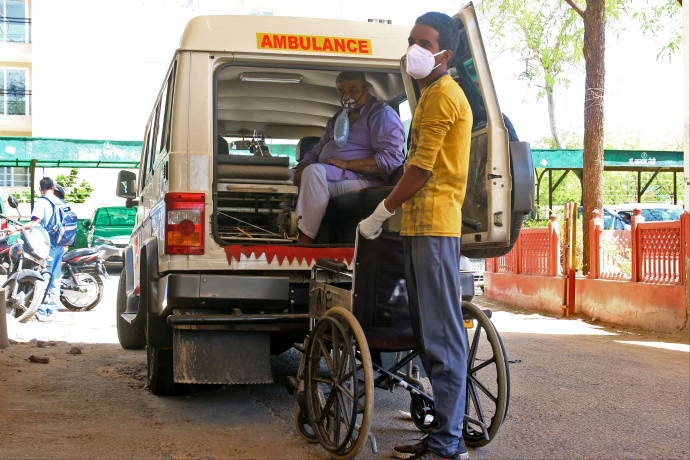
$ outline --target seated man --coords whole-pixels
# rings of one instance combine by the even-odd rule
[[[347,107],[349,122],[349,135],[345,144],[339,148],[334,139],[334,125],[339,112],[330,119],[318,143],[311,151],[307,152],[295,171],[294,182],[300,189],[296,210],[298,216],[299,242],[306,244],[313,242],[325,214],[329,199],[347,192],[373,186],[390,185],[390,176],[403,162],[404,129],[400,118],[393,109],[370,94],[369,85],[362,72],[344,71],[337,76],[336,85],[341,104]]]

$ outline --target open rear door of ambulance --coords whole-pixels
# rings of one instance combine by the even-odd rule
[[[469,3],[453,16],[459,27],[460,41],[448,74],[463,88],[473,112],[473,123],[470,160],[466,195],[462,210],[463,221],[462,232],[462,254],[468,257],[477,258],[497,257],[508,253],[517,239],[524,215],[532,209],[534,198],[534,184],[531,152],[527,143],[521,142],[509,143],[509,138],[498,102],[473,4]],[[410,106],[413,114],[420,93],[418,83],[406,73],[406,62],[404,56],[400,65]],[[512,167],[515,165],[517,181],[513,177]],[[513,161],[511,166],[511,150],[513,150]]]

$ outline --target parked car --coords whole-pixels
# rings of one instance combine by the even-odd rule
[[[614,212],[618,214],[621,218],[629,220],[634,214],[634,209],[640,209],[642,215],[647,222],[656,221],[670,221],[679,220],[684,211],[683,206],[664,203],[628,203],[624,204],[612,205],[609,208]]]
[[[484,289],[484,279],[485,263],[485,259],[481,258],[469,258],[461,255],[460,260],[460,273],[472,273],[474,277],[474,282],[475,290],[479,287],[483,293]]]
[[[604,223],[603,230],[625,230],[630,228],[630,224],[629,220],[627,221],[620,215],[610,206],[607,205],[603,207],[604,211],[603,215]],[[582,219],[582,206],[578,206],[578,220]]]
[[[85,221],[82,225],[87,232],[86,241],[88,247],[103,247],[111,250],[106,254],[105,265],[120,265],[122,262],[122,250],[129,244],[129,240],[135,223],[136,207],[128,208],[124,206],[112,206],[110,207],[103,207],[96,209],[91,219]]]

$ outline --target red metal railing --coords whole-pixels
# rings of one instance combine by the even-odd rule
[[[522,228],[519,236],[512,250],[504,256],[487,260],[486,270],[501,273],[511,273],[533,275],[555,276],[561,272],[560,262],[559,227],[555,217],[553,217],[547,228]]]
[[[630,230],[603,230],[603,222],[596,210],[590,222],[590,269],[589,278],[651,283],[658,284],[685,284],[685,257],[690,258],[690,214],[684,212],[679,221],[661,222],[646,222],[638,213],[633,217]],[[513,249],[505,256],[487,260],[486,270],[492,272],[550,276],[555,276],[562,273],[560,254],[559,230],[556,220],[553,216],[548,228],[523,228]]]
[[[690,256],[688,252],[687,229],[690,217],[687,213],[682,216],[680,221],[664,222],[633,223],[631,230],[634,243],[633,248],[635,255],[633,259],[633,281],[661,284],[683,284],[685,280],[685,255]],[[684,223],[687,231],[683,232],[683,223]]]

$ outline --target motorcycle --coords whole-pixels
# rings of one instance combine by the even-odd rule
[[[5,291],[7,312],[20,322],[26,322],[31,319],[43,302],[50,278],[49,265],[50,238],[46,229],[36,225],[27,231],[20,222],[5,215],[0,214],[8,222],[20,230],[20,236],[9,248],[7,252],[9,258],[8,267],[3,266],[8,276],[1,286]],[[8,204],[15,209],[19,206],[15,196],[8,196]],[[6,238],[3,244],[7,245]]]
[[[101,277],[110,278],[104,266],[104,256],[106,251],[95,248],[81,248],[67,252],[62,258],[62,277],[60,289],[60,302],[71,311],[88,311],[94,308],[100,301],[103,295],[103,281]]]

